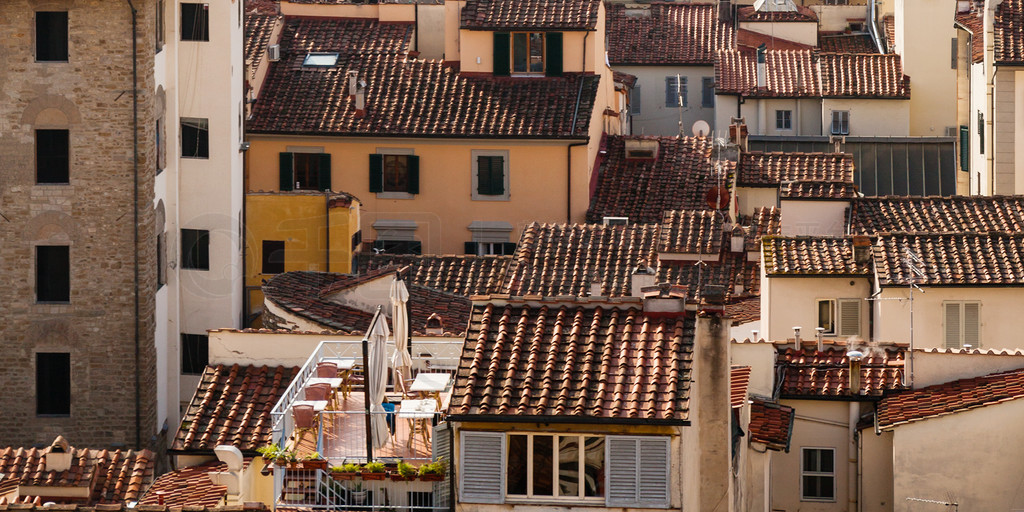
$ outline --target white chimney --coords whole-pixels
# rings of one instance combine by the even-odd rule
[[[794,336],[794,344],[795,350],[799,351],[802,348],[800,335],[801,327],[799,326],[793,326]]]
[[[753,341],[755,342],[759,341],[759,340],[758,336],[759,332],[758,330],[752,330],[751,332]]]
[[[643,288],[656,286],[656,275],[654,269],[642,264],[636,268],[631,276],[631,281],[630,294],[634,297],[643,297]]]
[[[819,352],[823,351],[823,334],[825,329],[822,327],[816,327],[815,330],[816,330],[817,346],[817,351]]]
[[[594,297],[600,297],[602,292],[601,291],[602,287],[600,282],[596,281],[590,283],[589,288],[589,296]]]
[[[354,70],[350,70],[345,74],[347,75],[348,91],[348,95],[351,97],[355,97],[357,90],[357,83],[358,71]]]
[[[760,90],[766,87],[766,46],[763,42],[757,49],[757,57],[756,72],[757,86]]]

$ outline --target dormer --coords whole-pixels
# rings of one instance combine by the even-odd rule
[[[808,7],[796,5],[795,0],[756,0],[752,6],[740,7],[737,11],[738,28],[794,42],[812,46],[818,46],[818,15]]]

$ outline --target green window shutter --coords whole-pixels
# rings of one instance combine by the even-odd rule
[[[491,195],[502,195],[505,193],[504,188],[504,159],[500,156],[493,156],[490,160],[490,167]]]
[[[546,75],[551,77],[562,76],[563,70],[563,34],[560,32],[551,32],[546,34],[545,48],[546,52],[545,59],[545,65]]]
[[[292,191],[294,187],[293,158],[293,153],[289,152],[280,152],[280,178],[279,187],[281,191]]]
[[[970,138],[969,127],[961,125],[959,128],[960,142],[960,165],[962,171],[969,171],[970,159]]]
[[[495,32],[493,36],[493,75],[498,76],[510,76],[510,33],[505,33]]]
[[[377,154],[370,154],[369,157],[370,166],[369,175],[369,191],[378,193],[383,192],[383,155]]]
[[[490,163],[491,157],[487,156],[478,156],[477,169],[477,193],[481,195],[489,195],[491,188],[491,182]]]
[[[331,170],[331,154],[321,154],[319,161],[319,172],[318,177],[319,189],[323,191],[327,191],[332,189]]]
[[[411,194],[419,194],[419,156],[413,155],[408,155],[408,178],[407,191]]]
[[[464,250],[465,254],[470,255],[476,255],[478,247],[478,242],[464,242]]]

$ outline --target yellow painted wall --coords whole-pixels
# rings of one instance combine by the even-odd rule
[[[415,20],[415,6],[411,4],[354,4],[350,3],[328,4],[295,3],[284,1],[280,3],[282,15],[289,16],[332,17],[347,18],[359,18],[378,19],[384,22],[411,22]]]
[[[603,38],[592,31],[588,32],[578,31],[565,31],[563,35],[563,71],[567,73],[593,72],[595,59],[593,55],[595,44],[602,45]],[[462,61],[460,67],[462,72],[493,73],[493,31],[464,30],[460,31]],[[586,53],[584,53],[584,38],[586,46]],[[583,67],[586,59],[586,68]],[[603,54],[603,45],[601,49]]]
[[[324,152],[332,155],[332,189],[349,192],[360,199],[363,239],[367,241],[378,238],[372,224],[378,220],[414,220],[418,225],[415,238],[422,241],[424,254],[460,254],[464,252],[464,243],[473,239],[468,227],[472,221],[502,221],[512,224],[511,242],[515,242],[524,226],[531,222],[582,222],[589,202],[589,174],[600,136],[601,117],[598,113],[589,134],[580,134],[581,139],[591,134],[591,156],[585,148],[574,148],[572,161],[573,195],[571,214],[567,220],[567,168],[566,147],[571,141],[524,141],[469,139],[380,139],[251,135],[249,191],[277,191],[279,180],[279,153],[301,145],[323,147]],[[412,149],[420,158],[420,192],[409,199],[384,199],[369,191],[369,156],[379,149]],[[509,200],[472,200],[472,150],[507,150],[510,173]]]

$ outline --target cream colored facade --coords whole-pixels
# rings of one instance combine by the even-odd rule
[[[910,121],[910,136],[945,136],[947,128],[957,127],[956,108],[957,95],[956,86],[956,71],[952,53],[956,38],[956,32],[951,19],[957,8],[955,0],[896,0],[893,8],[895,16],[895,37],[894,52],[902,56],[904,73],[911,78]]]
[[[818,32],[819,28],[817,22],[740,22],[737,29],[744,30],[749,30],[761,34],[780,39],[816,47],[818,44]]]
[[[871,294],[871,284],[869,276],[849,277],[777,276],[768,278],[762,274],[761,295],[761,319],[763,331],[762,338],[770,340],[785,340],[794,338],[793,327],[801,327],[801,339],[813,341],[818,323],[818,300],[852,299],[860,302],[860,320],[858,337],[863,340],[869,340],[868,334],[870,326],[869,317],[871,303],[866,300]],[[836,334],[827,334],[824,339],[846,339],[849,337]],[[906,341],[898,339],[876,337],[870,339],[883,339],[887,341]],[[876,328],[881,320],[877,317],[873,320]],[[876,304],[894,301],[875,301]]]
[[[238,326],[241,318],[242,277],[241,232],[243,154],[241,150],[244,67],[242,61],[242,0],[208,2],[209,41],[181,41],[181,0],[163,1],[164,43],[154,60],[158,111],[161,127],[159,157],[163,170],[156,175],[154,206],[158,212],[157,232],[166,240],[159,258],[167,283],[156,291],[156,321],[158,424],[177,425],[181,408],[190,398],[199,377],[180,375],[180,334],[203,334],[209,329]],[[182,269],[181,229],[209,230],[209,270]],[[182,158],[181,118],[207,119],[209,158]]]
[[[786,236],[806,235],[829,236],[839,236],[845,234],[846,212],[850,205],[849,201],[839,200],[785,199],[781,199],[778,204],[782,212],[781,219],[781,235]]]
[[[714,128],[716,133],[726,133],[733,117],[744,117],[751,135],[794,136],[806,135],[811,136],[823,135],[828,128],[828,124],[822,124],[822,98],[745,98],[741,99],[735,95],[716,95],[715,122]],[[791,126],[788,130],[779,128],[776,121],[777,111],[791,111]]]
[[[694,136],[694,122],[705,121],[713,129],[716,121],[714,95],[709,106],[703,105],[703,84],[705,77],[713,82],[715,75],[714,66],[615,66],[616,70],[636,76],[637,81],[631,95],[631,109],[630,113],[631,133],[639,135],[656,135],[675,136],[681,133],[686,136]],[[671,107],[666,104],[666,79],[674,79],[678,75],[685,82],[687,90],[685,105],[681,107]],[[639,113],[636,104],[639,97]],[[724,130],[720,135],[725,136]]]

